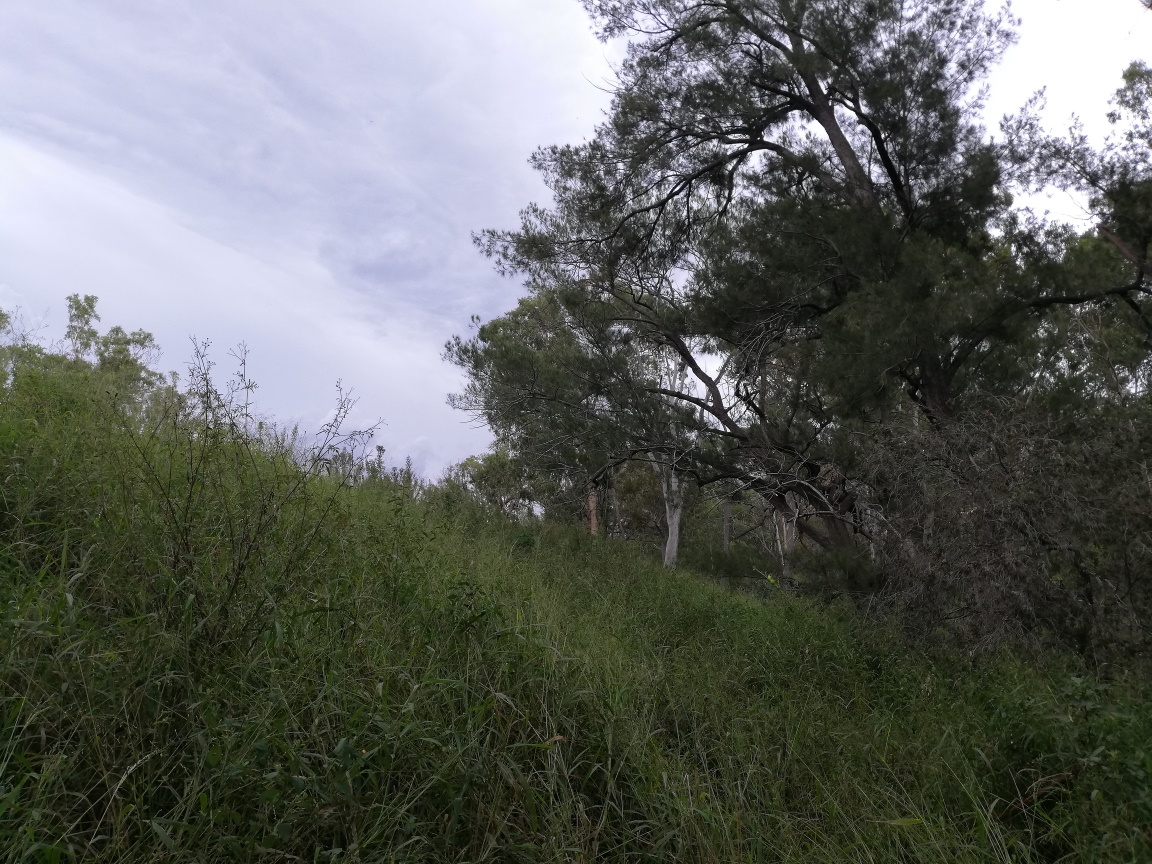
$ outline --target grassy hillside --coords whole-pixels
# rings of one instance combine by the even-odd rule
[[[687,573],[670,574],[633,551],[560,528],[490,522],[453,488],[412,490],[371,473],[349,488],[329,456],[253,423],[238,400],[203,388],[184,398],[99,364],[31,352],[12,356],[0,406],[0,720],[0,862],[229,862],[240,861],[1127,862],[1152,860],[1152,693],[1137,680],[1103,680],[1053,660],[1042,672],[1015,658],[920,657],[886,634],[866,630],[847,613],[782,594],[762,603]]]

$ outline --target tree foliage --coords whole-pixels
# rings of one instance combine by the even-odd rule
[[[882,569],[866,588],[891,600],[919,596],[917,619],[950,628],[954,610],[982,604],[982,620],[1006,622],[1014,635],[1076,636],[1080,648],[1108,638],[1101,614],[1140,621],[1124,639],[1132,650],[1147,643],[1149,590],[1144,561],[1150,535],[1146,507],[1098,501],[1091,519],[1068,500],[1072,534],[1048,524],[1025,531],[1017,552],[1027,577],[1006,565],[1007,550],[993,551],[968,590],[934,591],[916,572],[932,542],[914,523],[932,509],[956,527],[973,518],[1000,525],[1016,491],[1013,467],[996,482],[980,467],[971,482],[980,492],[962,503],[941,492],[952,480],[937,472],[943,455],[980,464],[1007,444],[1033,481],[1073,491],[1110,465],[1090,444],[1094,428],[1107,428],[1130,465],[1147,465],[1146,441],[1119,430],[1138,428],[1148,411],[1152,213],[1152,73],[1140,62],[1129,67],[1112,106],[1113,137],[1097,147],[1079,127],[1061,139],[1043,131],[1031,102],[994,137],[978,123],[989,70],[1015,38],[1013,17],[967,0],[584,0],[603,37],[630,39],[608,117],[585,144],[546,147],[532,158],[554,196],[551,206],[528,206],[518,230],[483,232],[477,242],[503,272],[526,277],[529,293],[516,310],[451,343],[447,355],[467,372],[469,384],[453,403],[482,417],[514,456],[587,485],[626,460],[656,460],[699,484],[749,490],[767,512],[799,531],[802,547],[841,562],[841,588],[860,587],[850,574]],[[1079,567],[1077,590],[1055,591],[1093,520],[1126,527],[1109,548],[1139,575],[1127,593],[1105,588],[1113,569]],[[1013,192],[1056,186],[1084,194],[1099,224],[1085,234],[1013,205]],[[984,586],[1006,580],[1027,599],[1014,605]],[[944,550],[941,568],[968,572]]]

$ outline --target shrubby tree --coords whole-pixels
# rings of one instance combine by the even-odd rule
[[[101,318],[96,310],[97,298],[92,295],[73,294],[67,297],[68,319],[63,344],[47,347],[23,328],[19,319],[0,311],[0,367],[3,377],[0,384],[10,385],[18,368],[32,375],[62,371],[91,376],[101,389],[107,393],[120,410],[138,417],[164,400],[171,399],[175,392],[173,383],[150,367],[160,353],[152,333],[142,330],[128,332],[119,326],[112,326],[103,334],[95,327]]]
[[[522,464],[503,450],[498,449],[480,457],[471,457],[454,466],[451,476],[460,482],[491,510],[503,516],[512,517],[522,517],[531,513],[531,492],[528,485],[530,481]]]
[[[504,452],[516,453],[515,463],[536,475],[536,493],[570,509],[584,506],[591,529],[603,524],[614,470],[628,461],[649,461],[661,479],[667,513],[666,564],[676,566],[679,514],[683,505],[682,474],[693,445],[689,410],[668,397],[668,387],[684,382],[684,367],[674,355],[639,340],[619,325],[605,304],[571,305],[572,297],[556,292],[542,292],[521,302],[515,311],[480,328],[473,340],[454,339],[447,347],[447,358],[468,369],[470,378],[464,391],[449,398],[453,406],[480,414],[496,435],[499,447],[492,459]],[[470,474],[485,466],[480,464],[465,468]]]

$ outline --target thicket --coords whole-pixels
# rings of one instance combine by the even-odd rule
[[[5,348],[0,404],[0,862],[21,862],[830,861],[1133,862],[1152,858],[1152,693],[1136,678],[1106,679],[1059,658],[1038,669],[1009,656],[920,655],[843,609],[780,593],[763,602],[686,572],[668,572],[638,552],[561,525],[501,518],[457,481],[429,485],[386,467],[332,425],[316,440],[256,420],[245,379],[218,390],[202,354],[182,384],[148,372],[146,334],[94,333],[91,302],[73,299],[73,322],[87,325],[71,350],[47,350],[19,341]]]

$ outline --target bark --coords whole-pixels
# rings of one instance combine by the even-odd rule
[[[598,512],[598,500],[596,491],[593,489],[589,491],[587,499],[588,521],[588,529],[590,535],[595,536],[599,535]]]
[[[834,109],[814,75],[803,75],[813,107],[811,114],[824,130],[843,168],[850,192],[857,203],[867,209],[874,209],[877,203],[872,184],[857,155],[836,117]]]
[[[665,568],[673,568],[677,567],[681,518],[683,509],[684,493],[682,481],[669,466],[660,466],[661,481],[666,510],[667,532],[663,561]]]
[[[792,556],[797,538],[797,531],[794,524],[781,513],[777,511],[774,515],[774,524],[778,551],[781,563],[781,574],[785,583],[791,582],[792,576]]]
[[[856,202],[868,209],[874,209],[877,205],[876,195],[870,178],[852,144],[843,130],[836,116],[835,109],[826,90],[812,69],[812,61],[799,33],[795,31],[791,36],[792,60],[804,85],[810,106],[810,114],[823,129],[843,169],[849,189]]]

